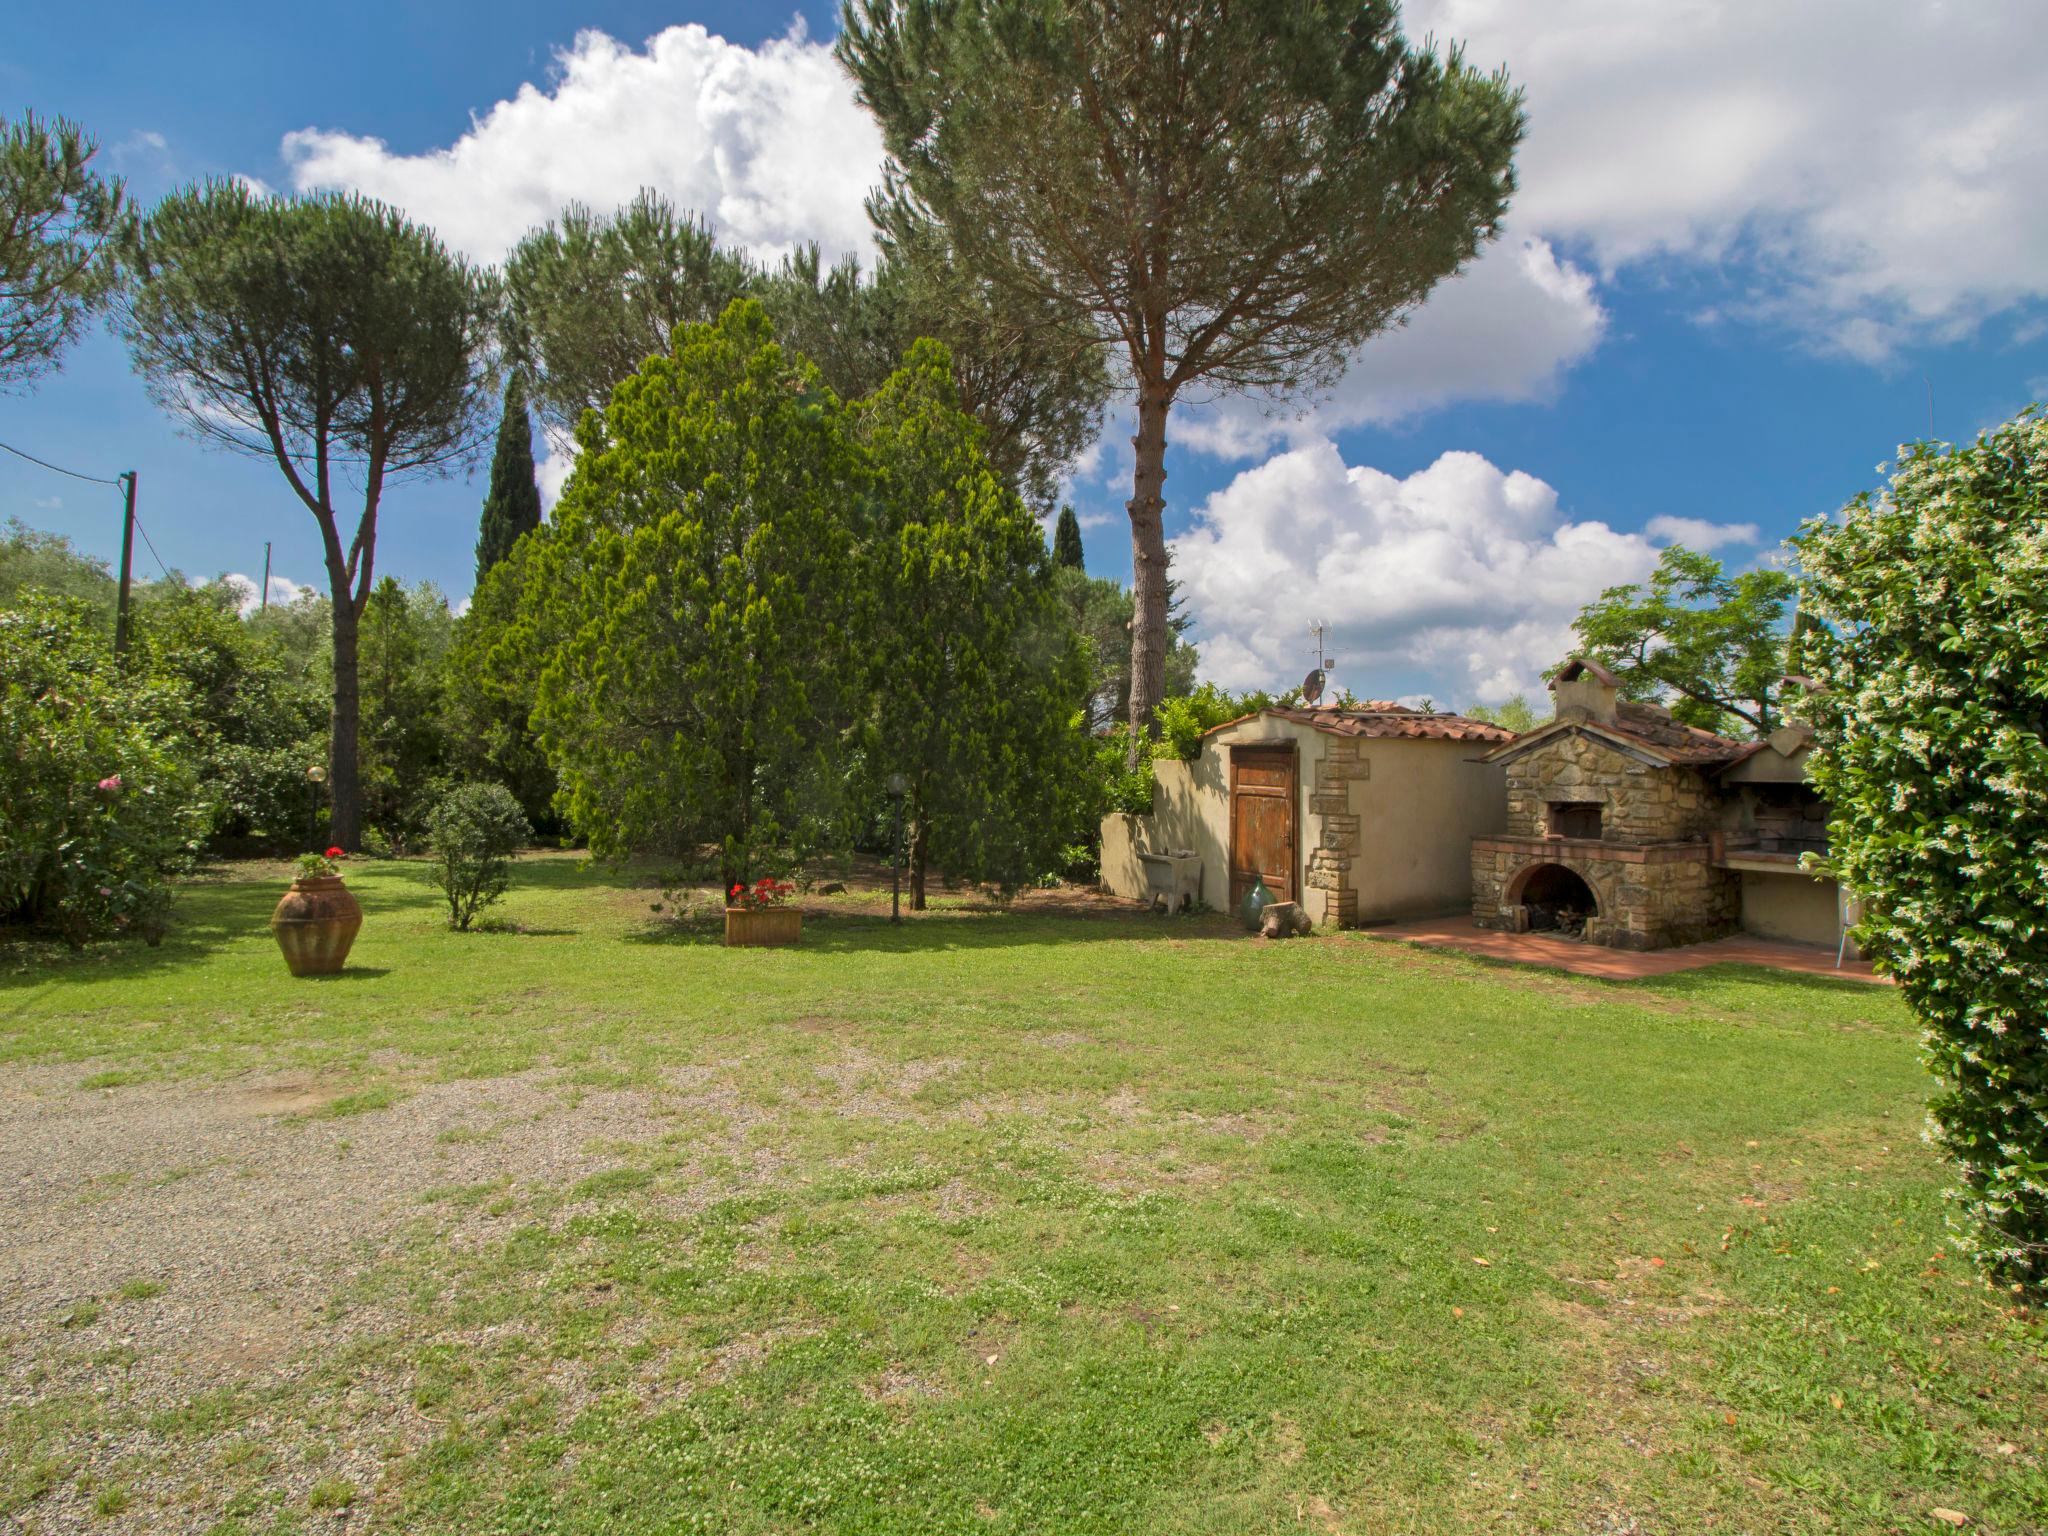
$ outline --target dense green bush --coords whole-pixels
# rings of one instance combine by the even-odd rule
[[[1961,449],[1925,444],[1907,449],[1885,495],[1858,497],[1839,520],[1815,519],[1796,538],[1808,607],[1829,626],[1806,634],[1802,657],[1821,690],[1805,706],[1816,731],[1814,781],[1832,804],[1831,853],[1842,880],[1865,901],[1859,933],[1925,1026],[1929,1062],[1941,1083],[1931,1106],[1932,1135],[1958,1162],[1961,1239],[1991,1268],[2038,1289],[2048,1285],[2048,738],[2048,421],[2036,409]]]
[[[449,904],[451,926],[466,932],[479,911],[499,900],[509,888],[511,861],[531,840],[531,828],[516,798],[502,784],[463,784],[445,794],[431,814],[429,832],[436,881]]]
[[[95,937],[134,933],[154,944],[163,932],[169,904],[168,877],[187,864],[207,829],[211,807],[200,797],[198,775],[171,725],[189,707],[180,689],[117,665],[95,613],[79,600],[33,596],[0,615],[0,922],[33,923],[78,946]]]
[[[300,656],[282,620],[244,621],[237,613],[243,593],[218,581],[195,589],[169,581],[143,589],[136,602],[136,665],[184,693],[186,704],[173,725],[183,740],[181,751],[195,762],[214,811],[209,833],[216,849],[282,851],[305,843],[312,806],[306,769],[326,762],[330,680],[323,655]]]
[[[419,847],[449,779],[448,717],[444,707],[455,622],[442,593],[432,583],[403,584],[387,576],[373,588],[360,621],[359,681],[361,701],[359,760],[366,830],[378,834],[375,840],[399,855]]]
[[[557,782],[530,724],[539,673],[547,654],[546,638],[517,621],[534,549],[550,535],[545,526],[521,537],[507,554],[479,580],[466,613],[457,622],[446,660],[445,715],[451,768],[460,777],[501,782],[511,790],[537,832],[558,837],[566,828],[553,806]]]

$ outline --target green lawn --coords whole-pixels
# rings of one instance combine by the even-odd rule
[[[0,1084],[27,1135],[42,1116],[132,1114],[152,1148],[252,1083],[279,1085],[245,1124],[264,1149],[182,1164],[38,1162],[0,1202],[11,1218],[147,1231],[300,1157],[336,1213],[399,1179],[407,1209],[265,1302],[279,1339],[269,1356],[184,1358],[191,1330],[222,1309],[200,1253],[122,1253],[126,1275],[6,1325],[0,1519],[36,1529],[610,1532],[1922,1531],[1958,1510],[1979,1530],[2040,1531],[2048,1504],[2048,1330],[1943,1250],[1942,1171],[1919,1137],[1925,1084],[1909,1019],[1888,989],[1728,968],[1621,986],[1503,968],[1346,935],[1261,945],[1215,921],[937,911],[898,927],[849,909],[810,923],[799,951],[725,951],[710,929],[658,929],[633,881],[559,857],[527,863],[504,912],[523,932],[450,934],[414,867],[352,866],[369,919],[344,977],[292,983],[264,927],[276,874],[195,885],[161,950],[0,948]]]

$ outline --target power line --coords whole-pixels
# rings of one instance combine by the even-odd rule
[[[135,521],[135,527],[142,536],[145,543],[166,579],[170,579],[170,573],[138,517]]]
[[[41,467],[85,482],[119,487],[119,480],[92,476],[54,464],[0,441],[0,449]]]

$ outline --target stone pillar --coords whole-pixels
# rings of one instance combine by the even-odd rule
[[[1306,878],[1309,900],[1305,903],[1313,920],[1328,927],[1353,927],[1358,920],[1357,891],[1350,878],[1351,863],[1358,851],[1362,818],[1351,807],[1350,786],[1368,779],[1370,767],[1357,738],[1330,737],[1325,740],[1309,799],[1309,809],[1319,829],[1318,842],[1308,856]]]

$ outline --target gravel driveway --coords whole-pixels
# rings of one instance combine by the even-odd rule
[[[352,1334],[395,1323],[372,1307],[332,1308],[337,1290],[396,1252],[404,1235],[426,1221],[455,1243],[484,1242],[515,1218],[492,1212],[513,1202],[428,1201],[431,1191],[498,1180],[512,1196],[523,1186],[560,1186],[619,1163],[618,1142],[644,1142],[676,1128],[679,1116],[716,1119],[721,1150],[733,1150],[749,1116],[726,1095],[678,1080],[656,1091],[579,1091],[533,1076],[422,1084],[400,1096],[347,1097],[344,1085],[288,1075],[91,1089],[90,1066],[0,1067],[0,1356],[7,1409],[68,1398],[113,1409],[65,1446],[59,1477],[16,1518],[22,1530],[208,1530],[220,1509],[192,1507],[190,1524],[175,1523],[159,1499],[191,1484],[189,1447],[168,1447],[146,1422],[231,1383],[265,1389],[294,1380]],[[406,1426],[403,1401],[374,1401],[330,1457],[283,1484],[359,1472],[358,1487],[374,1483],[379,1444],[422,1439],[424,1426]],[[133,1494],[133,1514],[95,1509],[80,1487],[117,1480]],[[381,1397],[403,1399],[403,1383],[386,1383]]]

